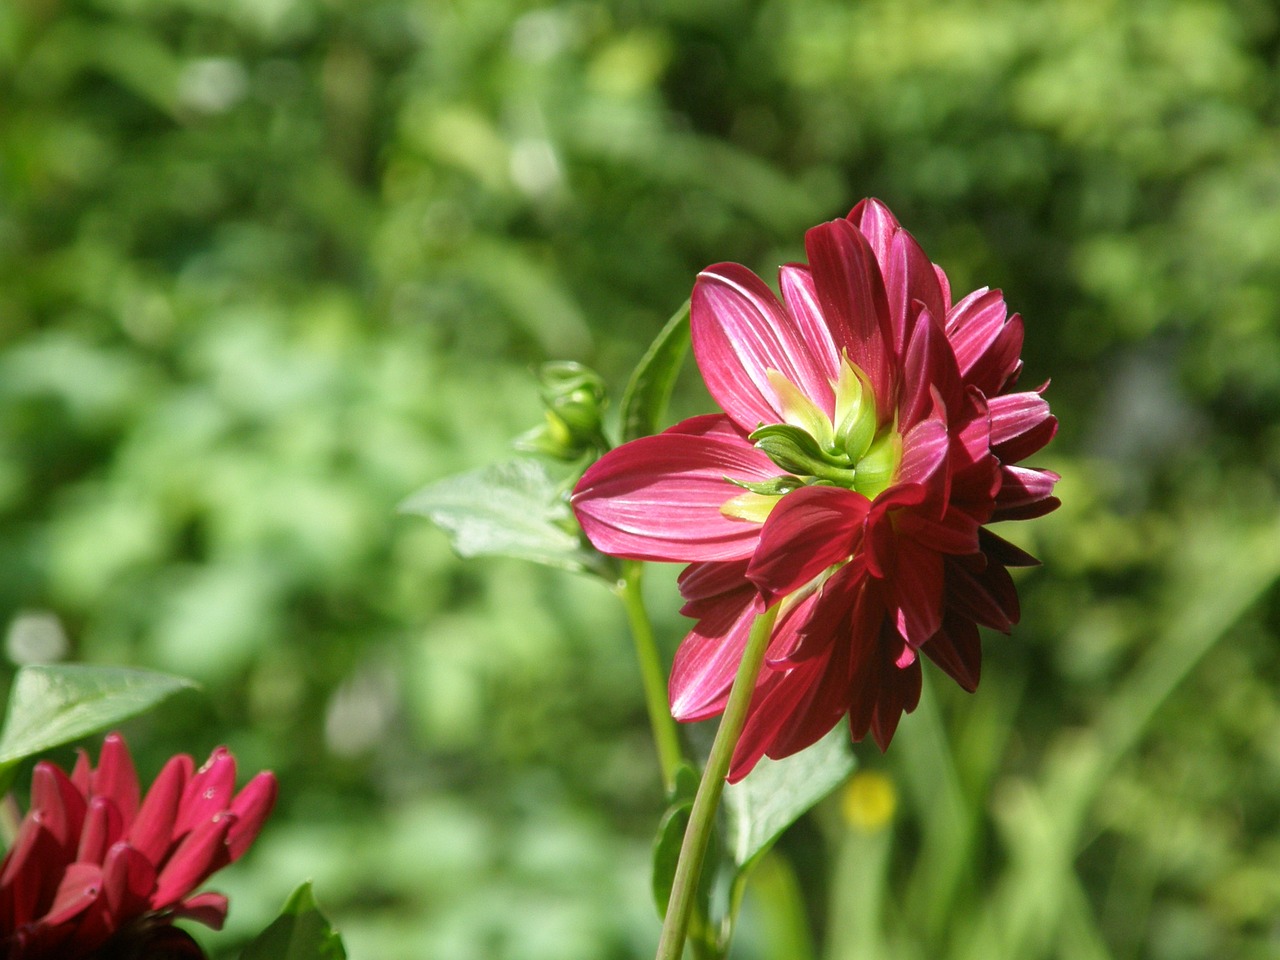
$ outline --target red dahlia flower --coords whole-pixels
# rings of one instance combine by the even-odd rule
[[[685,614],[698,620],[678,651],[670,680],[671,709],[679,721],[700,720],[722,712],[755,615],[777,602],[781,605],[729,776],[740,780],[762,756],[784,757],[814,743],[846,716],[855,741],[870,731],[883,750],[920,695],[920,651],[970,691],[979,683],[979,624],[1007,632],[1020,616],[1016,592],[1007,568],[1037,561],[984,527],[987,522],[1035,517],[1056,508],[1053,472],[1015,465],[1051,440],[1057,425],[1039,391],[1015,391],[1024,329],[1019,315],[1009,316],[1001,292],[982,288],[953,303],[947,279],[882,203],[869,199],[844,218],[815,227],[805,235],[809,262],[780,268],[781,304],[766,284],[740,264],[717,264],[699,274],[692,296],[691,330],[694,353],[708,389],[725,413],[696,417],[611,451],[586,471],[571,500],[588,539],[603,552],[632,559],[689,562],[680,579]]]
[[[0,958],[7,960],[161,960],[205,956],[192,939],[170,923],[184,917],[220,929],[227,913],[227,898],[217,893],[190,894],[217,870],[240,857],[255,839],[274,803],[277,785],[271,772],[259,773],[234,797],[235,759],[221,746],[197,772],[190,756],[178,755],[168,762],[143,800],[129,751],[120,735],[107,736],[95,771],[82,751],[70,777],[52,763],[40,762],[33,773],[31,806],[0,869]]]

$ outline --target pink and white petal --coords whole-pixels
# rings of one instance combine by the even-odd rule
[[[822,361],[828,379],[834,382],[839,376],[841,360],[828,320],[823,314],[812,273],[808,266],[801,264],[787,264],[779,269],[779,282],[784,304],[788,313],[793,317],[804,339],[817,359]]]
[[[903,394],[899,402],[899,429],[906,429],[932,414],[935,404],[933,393],[937,393],[950,416],[959,415],[966,400],[954,353],[937,319],[926,309],[921,309],[904,357]]]
[[[874,251],[862,233],[849,220],[836,220],[811,228],[806,234],[806,248],[822,314],[826,319],[838,352],[847,352],[850,360],[864,371],[874,388],[878,413],[882,424],[892,419],[892,404],[896,391],[897,368],[890,317],[883,281]]]
[[[846,218],[864,235],[872,248],[878,261],[882,263],[887,260],[890,244],[895,234],[902,229],[900,223],[886,205],[876,198],[865,198],[857,203]]]
[[[833,564],[849,558],[852,554],[871,503],[864,495],[839,487],[811,486],[801,488],[785,495],[771,513],[761,529],[759,542],[747,570],[747,577],[759,588],[767,603],[771,603],[804,585]]]
[[[997,506],[992,515],[992,521],[1023,519],[1031,519],[1051,512],[1060,505],[1060,501],[1051,495],[1054,486],[1061,477],[1052,471],[1007,465],[1002,467],[1002,485],[996,500]]]
[[[719,405],[744,431],[751,432],[762,423],[780,423],[784,418],[767,373],[776,370],[829,415],[835,403],[828,366],[829,345],[811,347],[799,325],[782,306],[764,281],[740,264],[722,263],[705,269],[695,281],[691,309],[691,334],[694,353],[707,388]]]
[[[724,515],[719,508],[741,490],[725,478],[761,482],[777,474],[777,469],[765,455],[737,436],[698,435],[675,428],[660,435],[641,438],[610,451],[585,472],[569,501],[587,537],[601,552],[638,560],[688,561],[727,560],[749,556],[755,549],[760,525]]]
[[[897,356],[902,357],[915,325],[920,305],[941,325],[946,309],[943,294],[933,266],[920,246],[906,230],[899,230],[891,239],[886,257],[880,259],[894,333],[894,343]]]
[[[756,592],[750,586],[740,590],[722,594],[716,606],[703,617],[681,643],[675,655],[669,681],[669,699],[672,716],[681,723],[702,720],[722,712],[757,613]]]
[[[1037,392],[1023,392],[992,397],[989,402],[991,421],[991,449],[1006,464],[1015,463],[1037,452],[1051,440],[1057,430],[1057,419],[1051,415],[1048,403]]]

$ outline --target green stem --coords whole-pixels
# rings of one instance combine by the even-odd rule
[[[693,804],[678,860],[657,953],[656,960],[679,960],[682,955],[706,849],[733,754],[746,719],[747,712],[778,610],[776,606],[757,616],[753,625]]]
[[[646,703],[665,788],[669,794],[674,787],[676,772],[683,760],[677,727],[669,708],[665,675],[651,624],[644,605],[641,586],[643,567],[639,561],[626,561],[623,565],[623,572],[618,591],[626,609],[641,674]]]

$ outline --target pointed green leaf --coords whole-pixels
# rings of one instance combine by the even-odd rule
[[[440,480],[418,491],[401,504],[399,511],[426,516],[446,532],[456,553],[465,558],[488,555],[514,557],[572,571],[605,573],[605,558],[583,547],[570,510],[557,483],[540,462],[530,459],[516,459]]]
[[[6,770],[29,757],[108,728],[157,704],[180,690],[196,686],[190,680],[139,669],[76,665],[31,665],[18,670],[11,691],[3,729],[0,733],[0,771]]]
[[[781,760],[762,759],[747,777],[738,783],[726,785],[722,801],[727,817],[726,838],[729,855],[741,871],[749,867],[797,819],[823,799],[846,779],[855,767],[855,759],[846,729],[841,724],[821,740],[799,753]]]
[[[689,315],[691,305],[687,302],[671,317],[648,349],[633,373],[622,398],[620,428],[622,442],[657,433],[690,342]]]
[[[241,955],[241,960],[345,960],[346,952],[340,936],[318,909],[309,883],[303,883],[287,900],[279,917],[247,946]]]

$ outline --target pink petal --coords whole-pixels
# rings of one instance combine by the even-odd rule
[[[110,846],[120,839],[123,832],[123,821],[114,803],[106,797],[96,796],[90,802],[82,831],[80,836],[76,860],[87,863],[101,864]]]
[[[102,869],[102,881],[108,915],[113,917],[117,926],[146,912],[156,879],[155,867],[148,858],[125,842],[117,842],[108,852]]]
[[[235,818],[235,824],[228,833],[227,840],[229,856],[232,861],[239,859],[256,838],[275,803],[278,791],[278,783],[273,773],[264,770],[252,778],[236,797],[230,808]]]
[[[1061,501],[1051,495],[1054,485],[1061,478],[1053,471],[1005,465],[1002,469],[1002,484],[997,499],[997,508],[992,516],[992,520],[1030,519],[1050,512],[1058,507]]]
[[[35,768],[32,779],[30,816],[35,816],[56,842],[70,854],[78,843],[87,807],[85,797],[59,767],[47,762],[40,762]]]
[[[154,863],[161,863],[174,839],[174,831],[181,798],[194,771],[194,762],[188,755],[178,755],[168,761],[150,788],[130,829],[127,838],[131,845]]]
[[[187,783],[180,801],[178,817],[174,827],[174,837],[178,838],[198,828],[229,808],[234,790],[236,769],[235,760],[225,746],[218,746],[206,762]]]
[[[788,635],[790,642],[780,642],[769,650],[768,663],[777,670],[789,667],[819,654],[834,643],[840,643],[851,629],[848,618],[855,617],[854,605],[862,601],[866,576],[865,555],[858,553],[835,573],[810,597],[783,615],[775,629],[775,639],[781,641],[779,634]]]
[[[722,712],[757,611],[755,590],[747,585],[738,590],[722,594],[714,608],[707,612],[679,646],[674,659],[669,682],[669,695],[672,717],[683,722],[701,720]]]
[[[979,521],[971,515],[959,509],[949,509],[940,520],[923,513],[912,511],[903,511],[894,518],[899,534],[910,537],[922,545],[941,554],[971,554],[978,550]]]
[[[829,659],[829,655],[813,658],[793,668],[779,672],[766,670],[753,695],[746,722],[735,748],[727,779],[731,784],[740,781],[766,753],[784,728],[796,722],[811,699]]]
[[[805,264],[788,264],[779,269],[779,283],[786,310],[794,319],[804,340],[817,359],[821,360],[827,380],[832,381],[837,380],[841,367],[841,359],[827,318],[823,315],[812,273]]]
[[[1050,414],[1048,404],[1037,392],[1024,392],[993,397],[989,401],[991,424],[991,449],[1006,464],[1015,463],[1039,451],[1055,434],[1058,420]]]
[[[101,870],[99,864],[83,863],[74,863],[69,865],[63,875],[52,903],[42,919],[43,923],[51,927],[62,925],[83,913],[92,906],[100,894],[102,881]]]
[[[827,320],[837,352],[847,352],[849,359],[866,373],[875,390],[877,410],[881,423],[890,421],[896,387],[893,335],[882,277],[873,250],[862,233],[847,220],[836,220],[810,229],[806,234],[806,248],[822,313]]]
[[[215,892],[206,892],[183,900],[173,908],[173,916],[198,922],[214,930],[221,930],[225,922],[229,905],[226,896]]]
[[[769,603],[801,587],[827,568],[851,555],[871,502],[861,494],[840,487],[810,486],[796,490],[784,496],[763,525],[758,546],[747,570],[747,575]]]
[[[700,424],[710,428],[723,417],[696,418],[656,436],[641,438],[610,451],[585,472],[570,501],[588,539],[604,553],[635,559],[684,561],[725,560],[750,556],[758,538],[760,526],[721,514],[721,505],[743,491],[724,478],[756,482],[777,476],[778,468],[743,437],[729,438],[711,431],[698,434]]]
[[[849,219],[859,226],[875,251],[883,277],[894,335],[895,353],[901,358],[916,321],[916,308],[912,305],[919,302],[936,318],[945,317],[946,301],[937,271],[914,238],[902,228],[884,205],[876,200],[868,200],[856,207]]]
[[[707,388],[722,409],[747,433],[764,423],[780,423],[784,419],[766,374],[771,370],[781,374],[830,416],[835,402],[829,372],[830,336],[826,343],[811,347],[799,325],[779,303],[767,284],[746,268],[736,264],[721,263],[704,270],[696,280],[692,296],[691,329],[693,350]]]
[[[922,309],[907,346],[904,361],[904,393],[899,405],[899,426],[904,430],[932,415],[935,406],[934,393],[940,398],[948,413],[954,415],[963,407],[964,396],[960,375],[953,352],[938,322],[928,310]]]
[[[723,594],[745,588],[754,590],[746,579],[747,557],[736,561],[692,563],[683,570],[677,580],[679,591],[686,602],[680,611],[682,615],[693,618],[699,618],[706,615],[705,611],[714,608]]]
[[[140,794],[139,782],[133,762],[123,738],[117,732],[106,736],[99,758],[99,763],[93,778],[94,794],[109,797],[113,802],[126,824],[131,822],[138,809]]]
[[[161,910],[173,905],[217,870],[226,865],[230,860],[225,838],[237,819],[232,814],[224,813],[200,822],[186,836],[160,871],[151,900],[152,909]]]

